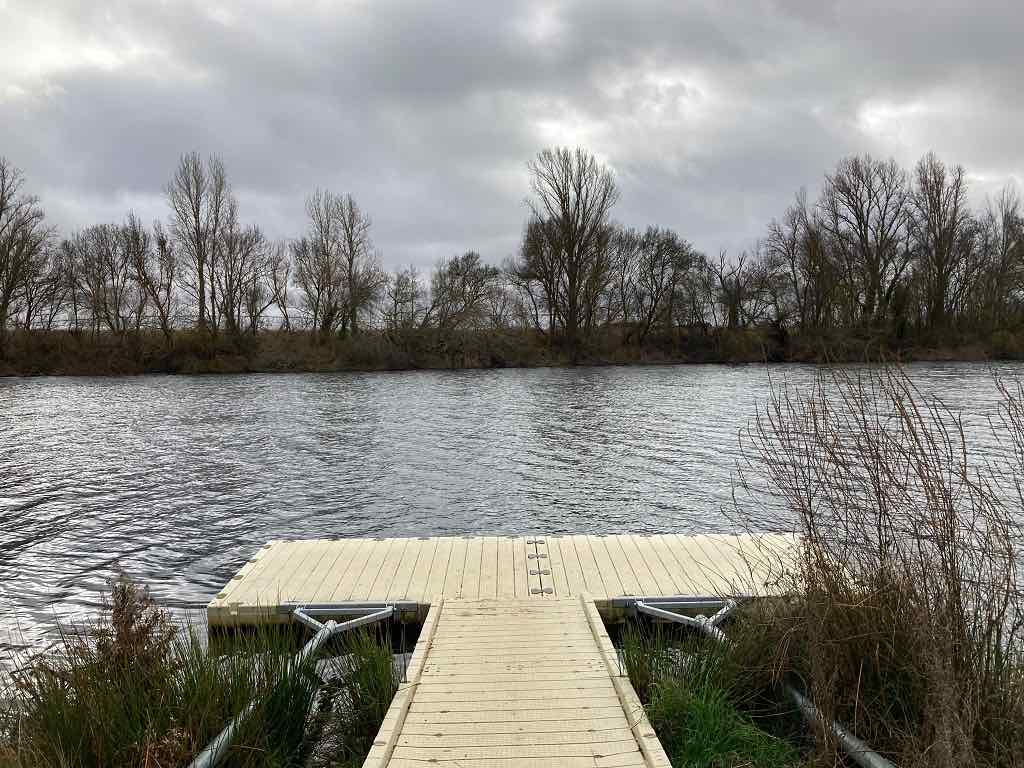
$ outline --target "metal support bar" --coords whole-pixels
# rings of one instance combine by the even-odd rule
[[[731,601],[720,597],[706,596],[687,597],[683,596],[634,596],[636,597],[614,598],[609,601],[610,607],[630,609],[641,602],[647,605],[663,607],[675,607],[693,610],[717,610]],[[737,596],[737,599],[746,599],[745,596]]]
[[[637,601],[634,606],[638,612],[694,627],[699,629],[722,644],[729,645],[729,639],[717,625],[738,607],[738,602],[730,600],[712,617],[703,616],[693,617],[685,616],[647,604],[643,601]],[[863,768],[897,768],[894,764],[870,748],[836,721],[825,721],[847,756]],[[823,720],[817,707],[807,698],[790,685],[784,686],[789,696],[793,699],[804,718],[810,725]]]
[[[289,675],[312,655],[330,638],[351,629],[388,618],[395,613],[395,607],[388,605],[373,613],[338,624],[332,620],[322,623],[310,617],[304,609],[298,608],[293,611],[293,615],[304,625],[316,629],[316,633],[289,662],[284,675]],[[214,768],[225,755],[232,742],[237,727],[255,708],[257,702],[253,701],[248,704],[195,758],[188,768]]]
[[[393,608],[396,613],[418,611],[429,606],[413,601],[396,601],[392,602],[349,602],[327,603],[285,603],[281,605],[286,612],[293,613],[295,609],[300,609],[308,615],[330,615],[339,616],[378,612],[387,607]]]
[[[313,630],[315,632],[319,632],[324,626],[324,624],[309,615],[302,608],[298,608],[293,611],[293,616],[302,623]]]
[[[692,617],[686,616],[646,604],[645,602],[637,602],[635,606],[637,611],[649,615],[700,629],[707,634],[722,643],[727,645],[728,641],[724,633],[705,616]]]
[[[844,752],[855,762],[863,768],[897,768],[894,764],[869,748],[867,744],[856,737],[836,721],[824,721],[825,725],[832,731]],[[817,707],[807,698],[790,685],[786,685],[785,689],[797,706],[808,723],[822,722],[823,719]]]

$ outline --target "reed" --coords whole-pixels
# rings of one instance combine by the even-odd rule
[[[797,564],[779,573],[780,586],[790,599],[759,603],[746,617],[762,638],[762,652],[777,679],[786,679],[808,692],[823,713],[847,725],[862,739],[901,766],[1018,766],[1024,764],[1024,607],[1021,588],[1024,452],[1024,398],[1019,387],[1002,386],[1003,410],[991,423],[991,439],[1003,449],[984,458],[972,449],[959,415],[936,400],[924,397],[897,367],[882,371],[832,372],[807,391],[776,387],[764,413],[749,430],[738,507],[770,497],[789,515],[776,521],[779,528],[795,527],[802,540]],[[836,744],[824,726],[815,733],[821,762],[836,761]]]
[[[767,712],[761,698],[744,679],[745,672],[738,662],[742,657],[703,638],[668,630],[658,625],[628,624],[623,634],[621,660],[644,706],[648,717],[673,766],[691,768],[780,768],[801,765],[802,758],[796,747],[788,740],[772,733],[763,726],[777,726],[786,716],[785,711]]]
[[[96,624],[81,631],[64,630],[57,651],[31,659],[16,673],[13,684],[1,699],[7,701],[0,738],[0,765],[38,768],[159,767],[184,765],[252,702],[256,704],[240,724],[223,765],[239,768],[304,765],[320,752],[322,734],[353,732],[351,753],[370,744],[388,705],[363,694],[366,690],[385,698],[392,675],[389,647],[368,634],[353,640],[345,648],[356,659],[348,664],[349,672],[323,691],[314,658],[299,666],[289,663],[297,646],[289,634],[268,630],[223,638],[211,649],[191,627],[177,628],[141,587],[122,581],[113,586],[107,612]],[[323,703],[331,698],[348,704],[328,710]]]

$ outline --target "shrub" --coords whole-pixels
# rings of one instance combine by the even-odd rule
[[[774,668],[807,690],[824,715],[844,722],[871,746],[905,766],[1016,766],[1024,762],[1024,606],[1018,569],[1021,563],[1024,457],[1024,399],[1020,390],[1005,389],[1003,418],[993,425],[994,437],[1005,446],[1000,457],[982,461],[971,455],[961,419],[936,401],[926,401],[898,368],[880,372],[840,373],[821,379],[809,392],[776,389],[763,416],[750,428],[742,486],[751,496],[781,500],[792,519],[778,521],[779,528],[795,525],[802,542],[796,564],[781,576],[791,600],[760,604],[760,624],[772,640]],[[817,734],[823,754],[835,754],[831,734],[823,727]]]

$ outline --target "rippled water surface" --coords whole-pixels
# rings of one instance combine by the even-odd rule
[[[188,377],[0,379],[0,658],[6,643],[39,645],[52,630],[54,617],[82,616],[94,607],[107,579],[119,569],[147,583],[159,599],[178,608],[204,603],[255,548],[272,538],[528,532],[719,531],[729,528],[721,509],[728,504],[738,451],[737,435],[765,400],[769,378],[801,384],[814,378],[813,366],[668,366],[636,368],[598,368],[368,374]],[[920,364],[909,369],[918,386],[964,412],[970,429],[983,427],[998,405],[990,366],[976,364]],[[1003,375],[1019,375],[1021,367],[1003,366]]]

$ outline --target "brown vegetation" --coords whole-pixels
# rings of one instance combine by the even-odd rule
[[[958,415],[920,395],[901,372],[823,379],[810,392],[778,391],[749,434],[748,457],[752,465],[743,485],[751,496],[781,500],[791,515],[803,543],[798,566],[779,575],[791,599],[753,605],[735,626],[748,665],[795,684],[810,695],[826,717],[839,720],[870,745],[902,766],[1016,766],[1024,764],[1024,541],[1024,389],[1006,389],[1002,417],[992,425],[1004,451],[982,457],[970,450]],[[824,764],[834,759],[835,745],[828,729],[815,732]]]

